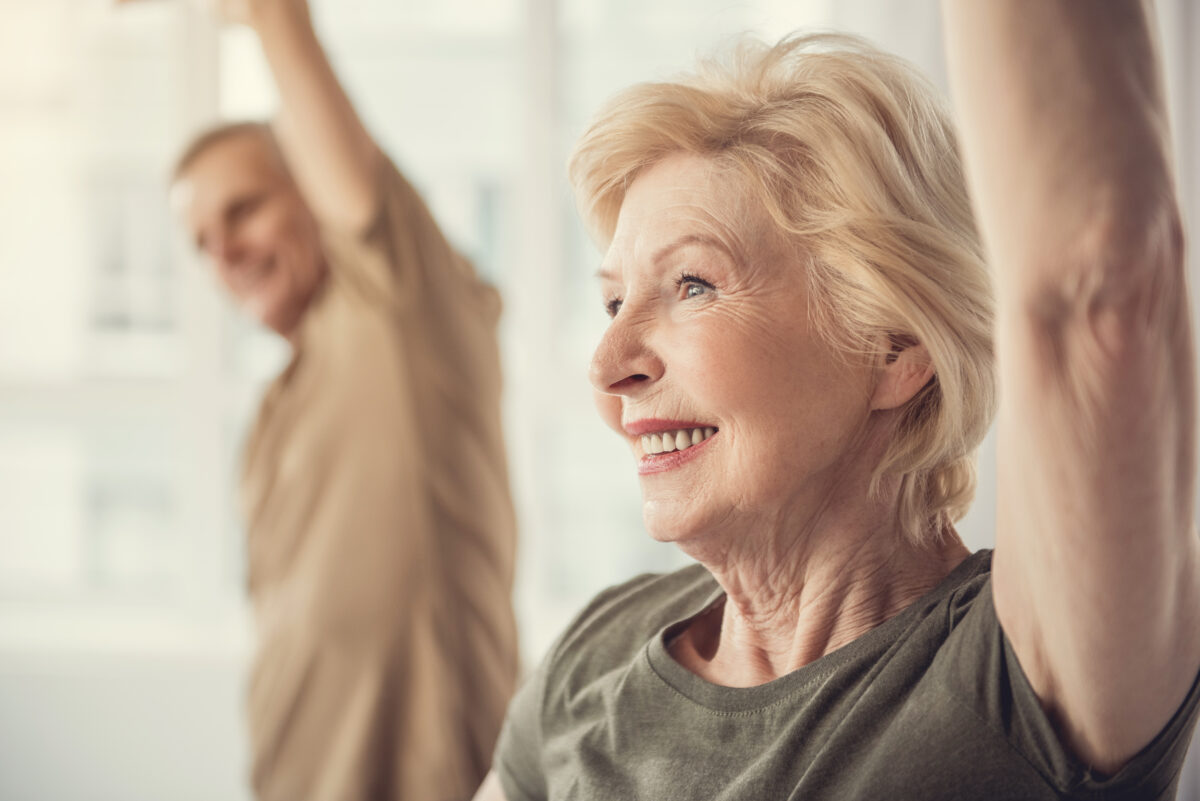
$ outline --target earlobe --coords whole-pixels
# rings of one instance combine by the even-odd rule
[[[928,352],[924,345],[913,343],[895,349],[889,354],[881,368],[871,401],[871,411],[894,409],[904,405],[922,389],[934,377],[934,369]]]

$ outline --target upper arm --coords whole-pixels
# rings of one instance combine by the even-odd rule
[[[1182,286],[1167,291],[1151,280],[1141,287],[1112,288],[1112,297],[1038,298],[1002,313],[998,334],[1003,395],[999,420],[999,493],[994,582],[997,613],[1029,680],[1076,754],[1101,769],[1113,770],[1147,744],[1168,721],[1190,687],[1200,664],[1200,585],[1192,511],[1195,436],[1192,349]],[[1127,271],[1181,272],[1175,258],[1147,251]]]
[[[997,2],[947,6],[951,62],[964,119],[963,146],[979,219],[995,269],[999,297],[997,339],[1002,395],[998,424],[999,488],[993,583],[997,613],[1030,683],[1074,754],[1100,770],[1115,770],[1155,737],[1183,701],[1200,665],[1200,561],[1194,528],[1195,426],[1194,357],[1184,276],[1183,245],[1148,20],[1140,3]]]
[[[487,776],[475,795],[472,801],[507,801],[498,775],[493,769]]]

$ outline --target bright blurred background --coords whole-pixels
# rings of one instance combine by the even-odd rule
[[[280,344],[238,318],[218,293],[171,220],[164,187],[171,159],[193,129],[221,118],[268,117],[276,99],[254,38],[244,30],[219,30],[188,2],[166,0],[113,8],[110,0],[0,0],[0,589],[0,800],[120,801],[248,798],[241,699],[254,634],[245,599],[242,538],[235,493],[241,443],[260,391],[287,356]],[[594,415],[584,368],[606,320],[591,276],[599,260],[575,219],[562,169],[570,146],[602,99],[631,82],[669,76],[744,30],[772,39],[798,27],[828,27],[859,32],[920,65],[943,88],[945,79],[937,3],[872,0],[445,0],[313,0],[315,20],[337,69],[379,141],[424,192],[449,235],[507,296],[503,327],[508,437],[522,536],[516,600],[526,663],[535,662],[561,626],[596,590],[639,572],[674,568],[682,557],[643,534],[636,478],[624,448]],[[1195,237],[1200,179],[1195,146],[1200,130],[1200,10],[1186,0],[1164,0],[1159,7],[1184,198]],[[982,450],[980,499],[961,529],[972,548],[989,546],[994,508],[994,448]],[[1200,768],[1189,767],[1181,799],[1200,801]]]

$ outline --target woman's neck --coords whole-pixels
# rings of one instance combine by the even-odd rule
[[[912,544],[897,531],[894,513],[878,514],[874,520],[864,518],[861,506],[852,514],[839,516],[827,506],[814,524],[791,531],[756,532],[727,539],[728,547],[695,552],[726,592],[724,603],[697,618],[670,644],[671,653],[681,664],[711,682],[727,686],[754,686],[766,683],[810,663],[843,646],[892,617],[933,588],[970,553],[949,526],[935,544],[921,547]]]

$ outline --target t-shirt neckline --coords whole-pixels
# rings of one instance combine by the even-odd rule
[[[697,704],[719,712],[750,712],[768,707],[821,681],[862,652],[871,650],[877,643],[890,641],[919,615],[921,611],[935,605],[962,585],[990,568],[991,550],[982,550],[969,555],[931,590],[907,606],[902,611],[843,646],[798,669],[765,684],[752,687],[729,687],[712,683],[692,672],[676,661],[667,650],[666,637],[669,631],[703,613],[724,596],[724,591],[719,587],[706,595],[703,603],[686,615],[661,628],[642,651],[648,667],[662,681],[675,691]]]

